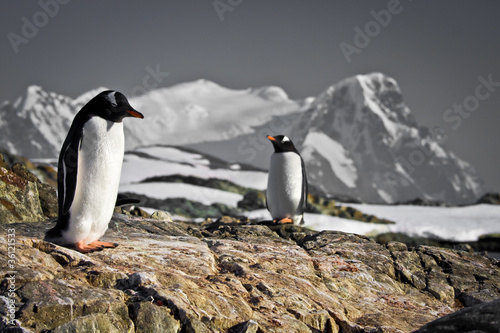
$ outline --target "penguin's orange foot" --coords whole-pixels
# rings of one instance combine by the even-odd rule
[[[95,242],[89,244],[89,246],[99,246],[103,248],[115,248],[120,244],[116,243],[106,242],[99,241],[95,241]]]
[[[88,253],[96,251],[100,251],[103,250],[103,247],[98,245],[92,245],[96,242],[87,245],[82,242],[84,241],[80,241],[75,244],[75,249],[80,252],[83,253]]]
[[[287,217],[288,218],[284,218],[279,220],[273,220],[278,224],[286,224],[290,223],[293,224],[293,220],[292,219]]]

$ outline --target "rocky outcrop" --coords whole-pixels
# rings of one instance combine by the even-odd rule
[[[500,332],[500,299],[496,300],[488,303],[483,303],[458,311],[430,323],[426,325],[414,333],[483,333]]]
[[[485,194],[481,196],[477,202],[477,204],[487,204],[500,205],[500,193],[485,193]]]
[[[18,176],[10,170],[4,167],[0,167],[0,219],[3,223],[7,223],[26,220],[44,220],[43,213],[40,203],[38,189],[36,183],[30,182]]]
[[[382,245],[367,237],[339,232],[319,232],[293,225],[274,225],[269,222],[251,222],[247,219],[224,216],[215,221],[208,218],[202,223],[173,221],[170,215],[161,211],[149,214],[137,208],[131,210],[117,207],[105,239],[120,244],[118,248],[86,255],[42,240],[45,232],[52,227],[57,213],[57,199],[54,188],[39,180],[56,180],[53,169],[36,167],[30,162],[10,155],[0,156],[0,221],[6,224],[0,240],[6,246],[0,248],[0,331],[29,332],[278,332],[408,332],[442,326],[439,318],[460,309],[481,309],[472,313],[489,313],[484,304],[494,304],[500,297],[500,261],[474,254],[468,246],[453,250],[415,243],[412,247],[389,238]],[[326,214],[340,214],[377,223],[385,223],[345,207],[337,207],[333,201],[310,196],[310,208]],[[182,209],[227,211],[225,207],[196,207],[185,201]],[[245,195],[242,205],[263,199],[263,193]]]
[[[15,238],[15,249],[0,249],[2,330],[6,331],[10,323],[27,331],[78,332],[82,331],[139,332],[411,332],[458,309],[500,298],[500,262],[467,252],[428,246],[409,248],[403,243],[390,242],[383,246],[366,237],[339,232],[317,232],[294,225],[251,224],[229,217],[200,224],[149,219],[116,214],[104,239],[119,243],[119,247],[85,255],[41,240],[45,231],[53,225],[47,222],[9,224],[10,235],[2,234],[0,239],[5,245],[10,238]],[[15,322],[9,320],[10,303],[15,315]],[[9,267],[8,257],[13,252],[15,258]]]
[[[0,155],[0,219],[1,223],[10,223],[24,221],[38,221],[57,216],[58,203],[55,189],[47,183],[43,183],[35,174],[34,171],[43,176],[46,180],[56,172],[47,168],[41,169],[36,168],[32,163],[25,159],[4,153]],[[30,171],[27,167],[31,167],[34,172]]]
[[[500,251],[500,234],[487,234],[480,236],[477,241],[472,241],[462,242],[442,239],[435,237],[428,237],[410,236],[400,233],[383,233],[375,236],[374,239],[379,243],[384,245],[393,241],[404,243],[409,247],[417,247],[422,245],[426,245],[467,251],[472,252],[480,252],[486,255],[490,252],[496,253]]]

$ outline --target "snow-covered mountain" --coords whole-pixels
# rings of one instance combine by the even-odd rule
[[[364,201],[386,203],[411,200],[416,198],[461,204],[475,201],[482,192],[482,186],[473,168],[466,162],[460,159],[441,144],[438,137],[427,128],[419,126],[408,108],[404,103],[401,92],[395,80],[378,73],[368,75],[360,75],[345,80],[329,88],[317,98],[311,110],[302,114],[288,131],[295,134],[307,165],[312,183],[331,193],[346,194]]]
[[[330,87],[317,97],[307,111],[273,118],[270,122],[254,129],[254,133],[246,135],[224,142],[212,142],[194,145],[190,147],[231,161],[249,163],[262,168],[267,168],[272,149],[265,136],[269,134],[277,134],[276,129],[290,137],[301,152],[305,161],[309,182],[328,194],[339,197],[350,197],[364,202],[379,203],[391,203],[408,201],[417,198],[454,204],[474,203],[483,192],[482,184],[473,168],[444,147],[429,129],[418,125],[411,112],[404,103],[400,89],[395,80],[379,73],[360,75],[346,79]]]
[[[33,86],[28,87],[25,95],[17,99],[14,103],[4,102],[0,107],[0,146],[8,150],[12,153],[32,158],[52,158],[57,157],[62,144],[66,136],[74,116],[78,110],[94,96],[105,88],[93,90],[74,99],[51,92],[46,92],[39,86]]]
[[[483,192],[482,186],[473,168],[444,147],[428,128],[420,127],[403,101],[401,92],[395,80],[379,73],[351,77],[330,87],[317,97],[299,101],[290,100],[280,87],[265,87],[253,89],[233,90],[203,79],[151,91],[144,95],[130,99],[131,104],[146,116],[142,121],[125,121],[127,150],[139,146],[160,144],[181,145],[215,156],[231,163],[244,163],[267,169],[272,148],[265,136],[272,134],[288,134],[303,154],[310,183],[330,195],[352,198],[371,203],[394,203],[419,198],[458,204],[474,202]],[[89,92],[75,99],[48,92],[37,86],[30,86],[24,96],[12,103],[6,102],[0,105],[0,146],[18,154],[33,158],[56,157],[75,113],[92,97],[104,88]]]
[[[197,80],[151,91],[141,96],[130,98],[131,105],[145,115],[145,119],[135,122],[124,121],[126,136],[126,148],[131,149],[141,145],[166,144],[180,145],[215,140],[226,140],[242,134],[252,132],[252,128],[267,122],[274,116],[296,113],[307,108],[309,101],[294,101],[289,99],[287,95],[281,88],[272,86],[255,89],[235,90],[226,88],[208,80]],[[17,99],[14,103],[4,102],[0,107],[0,146],[18,154],[32,158],[56,158],[74,116],[82,106],[98,93],[107,88],[99,88],[86,93],[75,99],[44,90],[38,86],[29,86],[25,95]]]

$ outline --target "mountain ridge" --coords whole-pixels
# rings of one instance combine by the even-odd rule
[[[303,149],[309,134],[317,132],[324,133],[347,151],[353,166],[357,169],[356,186],[351,186],[351,196],[361,199],[371,193],[372,202],[390,203],[418,198],[462,204],[476,200],[482,191],[482,186],[475,172],[469,164],[447,150],[426,127],[419,126],[409,108],[404,103],[401,91],[395,80],[380,73],[373,73],[343,80],[323,95],[324,99],[318,98],[310,116],[310,123],[306,125],[299,122],[292,126],[289,132],[297,132],[307,127],[305,136],[298,135],[298,145]],[[321,177],[315,181],[320,184],[328,183],[327,177]],[[312,149],[315,144],[306,146]],[[319,173],[312,172],[313,177]],[[350,163],[348,158],[345,163]]]
[[[391,203],[411,200],[417,198],[459,204],[474,202],[483,193],[482,185],[473,167],[445,148],[428,128],[419,126],[409,108],[404,103],[401,90],[395,80],[381,73],[372,73],[348,78],[327,88],[316,97],[297,101],[291,100],[282,88],[271,86],[234,90],[203,79],[178,84],[171,87],[152,90],[143,95],[130,98],[131,104],[147,116],[144,120],[125,127],[127,149],[154,144],[165,144],[185,146],[230,162],[251,164],[260,168],[267,168],[271,148],[265,137],[270,134],[288,134],[302,153],[306,163],[310,182],[331,196],[348,196],[360,201],[376,203]],[[57,157],[60,148],[74,115],[97,91],[93,90],[74,99],[51,92],[45,92],[40,86],[29,86],[25,95],[13,103],[5,102],[0,105],[0,145],[15,153],[33,158]],[[27,135],[19,136],[21,130]]]
[[[329,87],[318,96],[307,110],[297,114],[281,116],[257,128],[249,135],[243,135],[229,143],[215,142],[191,145],[194,149],[237,162],[244,161],[265,169],[272,150],[266,139],[267,134],[273,134],[275,128],[280,127],[280,131],[292,138],[305,160],[309,181],[333,197],[350,197],[360,201],[372,203],[392,203],[408,201],[418,198],[455,204],[466,204],[474,202],[484,191],[481,181],[470,164],[462,160],[444,146],[437,136],[427,128],[419,125],[408,107],[404,103],[401,91],[395,80],[380,73],[374,73],[347,78]]]

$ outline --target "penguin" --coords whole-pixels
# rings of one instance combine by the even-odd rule
[[[303,214],[306,208],[308,188],[305,166],[302,158],[290,139],[286,136],[282,135],[277,136],[266,136],[272,143],[274,148],[274,152],[271,157],[270,162],[266,195],[266,205],[272,217],[274,222],[280,224],[285,223],[304,224]]]
[[[100,93],[93,98],[76,114],[60,152],[58,163],[58,215],[57,224],[46,233],[45,240],[67,246],[73,247],[80,252],[85,253],[116,247],[117,243],[103,242],[98,240],[107,231],[117,200],[118,190],[124,154],[124,132],[122,120],[126,117],[145,118],[142,114],[133,108],[122,93],[111,90],[107,90]]]

